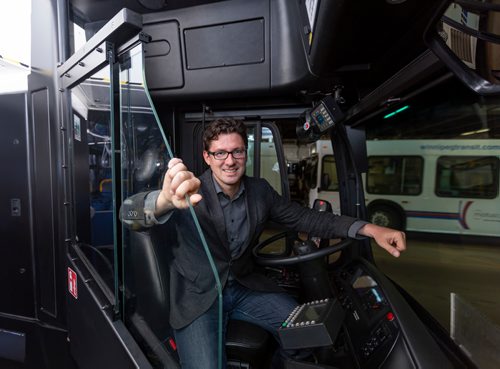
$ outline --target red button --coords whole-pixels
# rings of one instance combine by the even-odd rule
[[[393,321],[395,318],[394,314],[392,312],[388,312],[386,315],[386,319],[389,321]]]

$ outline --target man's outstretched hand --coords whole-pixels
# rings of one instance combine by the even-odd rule
[[[404,232],[372,224],[365,224],[357,233],[363,236],[367,236],[373,238],[378,245],[383,248],[388,252],[395,257],[399,257],[401,252],[406,249],[406,237]]]

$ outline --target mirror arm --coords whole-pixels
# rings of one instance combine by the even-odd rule
[[[500,84],[491,82],[468,67],[457,57],[453,51],[449,49],[446,43],[436,30],[436,26],[443,18],[445,12],[453,1],[447,0],[443,0],[436,8],[436,12],[431,18],[424,33],[424,41],[428,47],[460,80],[476,93],[485,96],[494,96],[500,94]],[[473,6],[488,10],[498,10],[499,5],[488,4],[478,5],[481,2],[468,0],[456,0],[453,2],[470,8]],[[481,33],[473,33],[460,27],[455,27],[465,33],[476,37],[482,41],[486,41],[500,43],[498,38],[489,34]],[[448,17],[442,22],[449,22]],[[449,23],[453,28],[455,23]]]
[[[491,95],[498,95],[500,91],[500,87],[493,84],[483,79],[476,78],[471,71],[464,69],[459,66],[462,62],[456,55],[446,52],[447,47],[443,40],[438,36],[429,40],[428,41],[428,46],[444,63],[455,75],[474,91],[484,96]]]
[[[500,43],[500,36],[499,36],[486,32],[477,31],[467,27],[462,24],[455,21],[449,17],[443,16],[442,18],[444,23],[446,23],[454,28],[458,29],[464,33],[482,40],[495,43]]]

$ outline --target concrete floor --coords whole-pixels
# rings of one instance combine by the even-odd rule
[[[384,273],[403,287],[431,313],[446,329],[450,330],[450,293],[458,294],[465,301],[470,304],[494,324],[500,327],[500,244],[492,244],[488,245],[475,243],[466,244],[460,243],[433,241],[424,241],[409,238],[407,251],[403,253],[399,259],[395,259],[379,247],[373,247],[376,264]]]

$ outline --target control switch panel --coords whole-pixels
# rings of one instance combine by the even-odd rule
[[[281,340],[281,344],[284,349],[293,349],[329,346],[333,344],[341,328],[345,315],[344,311],[337,299],[332,298],[313,301],[297,306],[283,323],[278,332]]]

